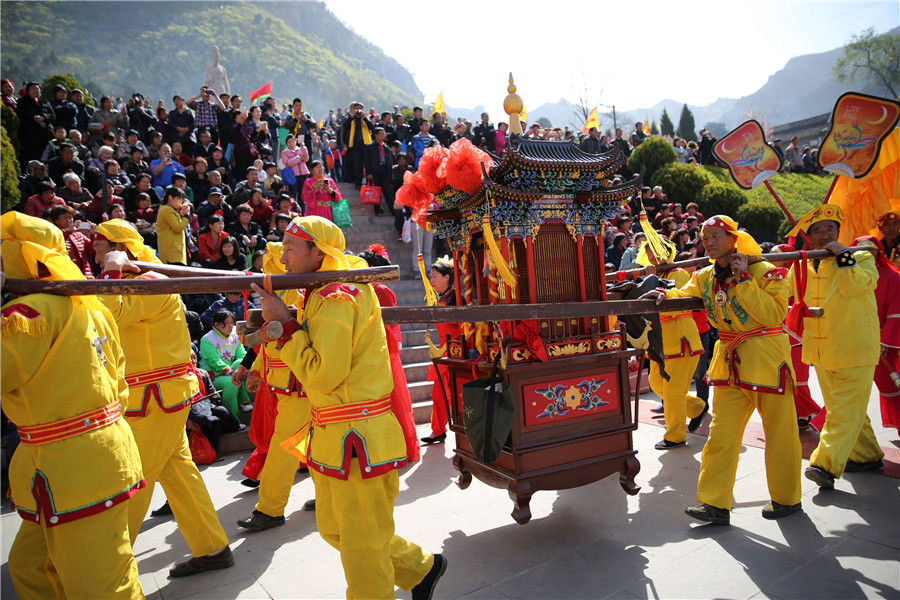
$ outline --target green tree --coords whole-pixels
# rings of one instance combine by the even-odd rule
[[[884,88],[891,98],[896,98],[900,89],[900,36],[887,33],[876,35],[873,28],[868,28],[859,34],[851,36],[851,40],[844,48],[844,55],[835,64],[834,73],[840,82],[845,83],[862,80],[874,83]]]
[[[5,127],[0,127],[0,205],[2,205],[2,213],[12,209],[20,203],[20,192],[18,186],[18,182],[19,164],[11,142]]]
[[[674,124],[673,123],[665,108],[664,107],[662,114],[660,118],[660,130],[662,135],[667,136],[674,136],[675,134]]]
[[[697,141],[697,137],[695,129],[695,121],[693,115],[685,102],[680,117],[677,133],[679,137],[689,141]]]
[[[552,123],[548,118],[544,117],[541,117],[537,119],[537,121],[543,129],[551,128],[552,127]]]
[[[774,203],[755,200],[738,207],[735,216],[741,227],[745,227],[754,237],[759,242],[768,241],[774,243],[779,238],[778,233],[783,221],[787,222],[786,216]]]
[[[696,201],[700,211],[707,217],[718,214],[729,215],[736,215],[739,208],[747,202],[746,194],[735,186],[724,183],[710,183],[703,188],[697,196]]]
[[[627,160],[627,165],[630,170],[637,174],[644,168],[644,181],[652,181],[654,174],[660,169],[671,163],[675,163],[676,155],[673,146],[663,138],[655,137],[649,137],[633,151]]]
[[[650,134],[656,136],[660,135],[660,131],[657,125],[655,120],[651,122],[650,127]]]
[[[2,113],[2,120],[0,123],[5,129],[17,154],[21,152],[21,143],[18,137],[18,128],[19,120],[15,110],[3,104],[0,113]]]
[[[710,180],[705,169],[692,165],[676,163],[671,163],[657,170],[649,181],[651,186],[660,186],[667,195],[670,201],[674,203],[679,203],[683,206],[695,201],[698,195]]]
[[[54,100],[53,87],[59,83],[66,88],[68,96],[73,90],[78,89],[85,91],[85,89],[79,81],[74,76],[63,74],[54,74],[45,78],[41,84],[41,97],[47,100]],[[89,105],[94,106],[93,101],[89,94],[85,93],[84,98],[84,102]]]

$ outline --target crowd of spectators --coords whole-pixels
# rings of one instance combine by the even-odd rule
[[[2,80],[2,101],[16,111],[19,121],[21,212],[48,219],[62,229],[71,258],[89,278],[99,272],[92,256],[91,238],[96,224],[112,218],[128,219],[165,261],[224,270],[260,271],[264,249],[270,241],[280,241],[291,218],[308,213],[332,219],[332,204],[343,199],[337,182],[380,187],[383,201],[374,207],[374,214],[392,213],[397,237],[402,240],[410,209],[394,203],[405,172],[415,170],[426,149],[438,144],[446,147],[463,137],[497,157],[506,149],[508,123],[493,124],[485,111],[475,125],[461,117],[450,123],[440,111],[426,117],[422,107],[377,111],[358,102],[328,111],[317,123],[298,97],[278,110],[274,97],[247,108],[240,95],[217,94],[204,86],[186,100],[176,93],[168,107],[162,100],[154,107],[138,92],[126,100],[103,96],[90,106],[83,91],[54,86],[51,100],[42,99],[40,85],[30,81],[16,95],[12,81]],[[662,188],[644,188],[641,198],[652,226],[675,244],[681,258],[704,255],[698,231],[703,219],[695,204],[671,204]],[[601,153],[617,148],[627,156],[650,136],[638,122],[628,138],[620,127],[609,137],[593,127],[586,133],[537,124],[524,125],[524,138],[576,143],[586,153]],[[632,269],[644,236],[637,218],[641,208],[635,197],[625,213],[607,224],[604,240],[607,269]],[[212,330],[215,312],[228,310],[235,320],[243,318],[245,299],[227,294],[186,296],[186,309],[197,314],[194,342]],[[698,142],[670,139],[679,163],[712,164],[715,137],[704,128]],[[815,172],[815,152],[794,139],[784,151],[777,139],[772,147],[784,157],[785,170]],[[443,241],[417,230],[427,262],[448,252]],[[624,166],[612,185],[630,176]]]

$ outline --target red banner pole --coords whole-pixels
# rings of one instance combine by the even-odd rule
[[[830,186],[826,194],[822,204],[828,204],[831,195],[833,191],[840,176],[835,174],[832,181]]]
[[[792,226],[796,226],[797,222],[780,198],[767,179],[764,183],[767,188],[782,210],[787,217]],[[812,245],[805,232],[801,230],[799,233],[804,242],[805,247],[812,248]]]

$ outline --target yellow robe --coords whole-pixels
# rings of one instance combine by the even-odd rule
[[[309,466],[316,488],[316,516],[318,529],[323,538],[340,552],[348,587],[347,598],[395,598],[394,585],[409,590],[423,580],[434,564],[434,555],[394,534],[393,517],[394,500],[399,490],[398,468],[406,463],[406,445],[401,427],[391,411],[374,417],[312,427]],[[301,328],[289,335],[288,341],[270,342],[266,348],[281,349],[281,358],[303,384],[313,408],[318,409],[389,398],[393,385],[389,356],[380,307],[371,285],[334,284],[309,295],[304,311]]]
[[[140,458],[131,430],[123,418],[115,422],[69,438],[37,445],[22,443],[14,455],[9,472],[11,499],[24,520],[9,554],[10,574],[20,598],[74,597],[142,598],[142,593],[127,533],[127,501],[143,483]],[[90,308],[67,297],[39,294],[17,298],[3,306],[0,389],[4,411],[21,429],[77,417],[114,402],[127,407],[128,392],[118,331],[109,312],[99,304]]]
[[[188,217],[179,215],[181,214],[170,206],[163,204],[159,209],[156,228],[157,234],[157,249],[160,260],[164,263],[176,263],[187,264],[187,260],[185,233],[185,227],[191,222]]]
[[[874,371],[880,357],[880,330],[875,294],[878,278],[875,260],[869,251],[861,251],[853,254],[843,253],[832,259],[821,260],[817,271],[812,260],[807,262],[807,285],[804,299],[808,305],[824,307],[824,317],[804,319],[802,360],[815,367],[827,412],[826,420],[816,449],[810,457],[810,465],[824,469],[836,478],[842,475],[848,459],[858,462],[874,462],[885,456],[875,436],[866,410],[873,381]]]
[[[194,556],[203,556],[223,548],[228,542],[202,478],[190,454],[185,428],[190,399],[199,392],[199,382],[192,372],[143,385],[141,373],[181,372],[178,368],[190,363],[190,339],[180,297],[176,294],[161,295],[103,296],[98,297],[110,310],[120,329],[123,349],[127,360],[126,375],[132,383],[131,391],[132,407],[126,414],[139,449],[148,486],[137,494],[129,509],[129,531],[133,543],[139,532],[151,500],[153,488],[158,480],[162,484],[179,528]],[[147,273],[139,278],[164,278],[156,273]]]
[[[275,394],[277,411],[273,431],[265,461],[259,476],[260,483],[256,510],[273,517],[283,516],[300,460],[281,444],[307,425],[310,420],[310,407],[309,400],[301,384],[282,360],[281,353],[270,344],[259,352],[251,370],[261,373],[265,367],[265,384],[270,386]],[[297,290],[285,290],[277,294],[288,304],[299,307],[301,320],[302,314],[303,298]]]
[[[720,331],[742,332],[761,327],[780,328],[787,313],[787,300],[792,293],[787,270],[775,268],[771,263],[761,262],[748,266],[749,279],[738,284],[732,276],[727,279],[726,302],[721,306],[715,302],[716,290],[712,265],[692,274],[691,280],[681,288],[667,291],[667,298],[694,297],[703,300],[710,324]],[[730,364],[724,343],[716,342],[708,374],[708,380],[712,386],[736,385],[749,390],[780,394],[785,394],[786,384],[793,379],[788,338],[781,336],[751,338],[741,344],[737,352],[738,364]]]
[[[771,336],[750,338],[736,347],[733,363],[722,340],[717,342],[707,378],[714,387],[713,416],[708,439],[703,451],[697,496],[698,502],[730,510],[732,506],[732,495],[743,433],[753,411],[757,410],[762,418],[766,441],[765,460],[769,496],[775,502],[786,505],[799,504],[801,494],[800,481],[801,449],[793,399],[793,375],[787,334],[781,333]],[[779,330],[786,315],[790,288],[787,269],[774,268],[770,263],[760,262],[749,266],[747,276],[738,279],[730,274],[718,291],[712,265],[696,272],[685,286],[667,292],[667,297],[695,297],[703,300],[710,323],[721,332],[739,333],[762,327]],[[717,290],[721,301],[721,305],[716,302]]]
[[[652,390],[663,399],[666,429],[664,439],[676,443],[684,442],[686,437],[685,419],[689,416],[693,418],[700,415],[704,407],[704,402],[699,398],[689,393],[690,387],[700,354],[704,352],[696,324],[691,315],[691,310],[660,313],[663,348],[669,381],[662,377],[656,362],[651,361],[649,382]],[[690,275],[682,269],[676,269],[665,274],[666,279],[673,280],[678,288],[690,282]]]

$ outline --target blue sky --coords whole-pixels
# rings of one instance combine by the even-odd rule
[[[827,51],[844,45],[851,35],[872,26],[879,33],[900,25],[900,2],[744,1],[733,0],[668,2],[643,1],[607,2],[572,0],[509,3],[490,0],[453,0],[401,3],[378,0],[324,0],[329,8],[345,23],[410,69],[429,104],[443,91],[444,102],[453,107],[472,107],[483,104],[499,118],[509,71],[513,72],[526,109],[564,98],[577,102],[578,90],[587,90],[588,104],[613,104],[624,110],[649,106],[665,98],[704,106],[720,97],[740,97],[753,92],[794,56]]]

